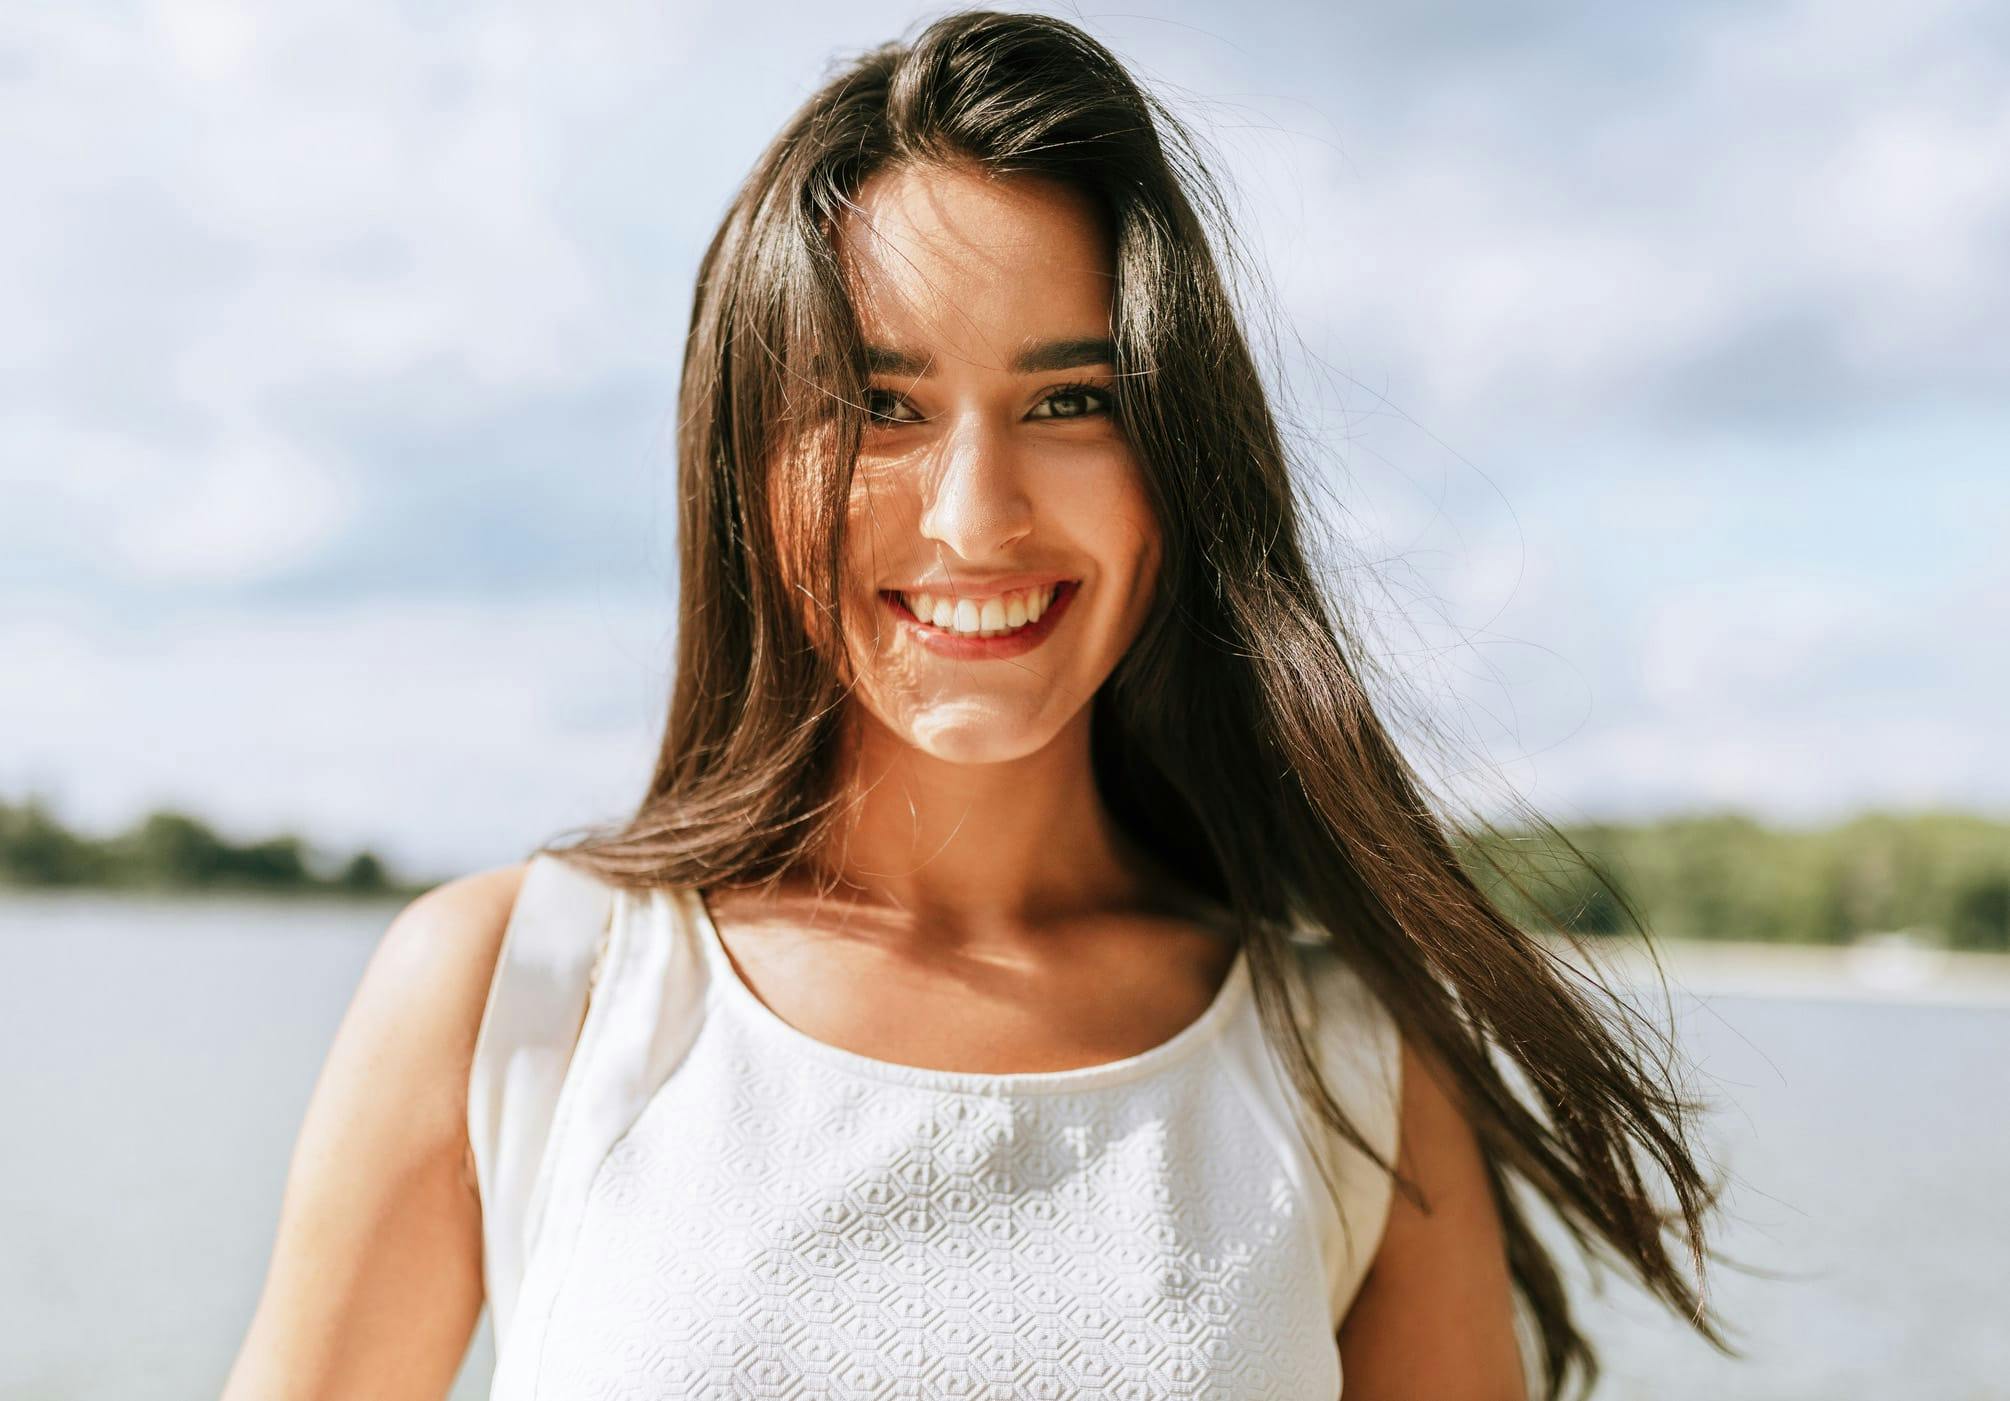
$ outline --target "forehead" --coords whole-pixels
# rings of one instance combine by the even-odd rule
[[[865,182],[836,234],[866,341],[979,368],[1003,369],[1027,341],[1108,336],[1113,282],[1113,251],[1105,220],[1093,199],[1068,186],[1036,175],[997,175],[973,166],[904,167],[879,172]]]

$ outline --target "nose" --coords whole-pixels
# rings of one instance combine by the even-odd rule
[[[938,450],[925,475],[920,528],[925,537],[940,544],[964,561],[978,561],[1001,553],[1031,530],[1033,505],[1025,490],[1018,461],[1007,433],[977,414],[964,415],[939,442]]]

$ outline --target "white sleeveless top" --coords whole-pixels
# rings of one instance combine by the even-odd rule
[[[810,1038],[763,1005],[732,968],[701,900],[689,888],[625,891],[542,854],[527,869],[473,1053],[468,1122],[483,1207],[484,1272],[497,1355],[491,1401],[595,1397],[636,1401],[753,1396],[952,1398],[1110,1397],[1337,1398],[1342,1384],[1335,1334],[1379,1243],[1392,1192],[1385,1173],[1327,1129],[1313,1139],[1341,1186],[1342,1219],[1293,1117],[1303,1105],[1264,1038],[1243,953],[1207,1011],[1166,1042],[1122,1061],[1057,1072],[959,1073],[876,1060]],[[1318,1013],[1313,1035],[1329,1086],[1371,1145],[1393,1160],[1399,1096],[1397,1027],[1364,984],[1329,950],[1298,943]]]

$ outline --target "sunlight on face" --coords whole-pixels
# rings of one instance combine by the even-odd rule
[[[868,179],[838,236],[856,291],[860,324],[875,363],[867,426],[849,506],[844,631],[867,719],[933,756],[965,763],[999,762],[1036,752],[1079,715],[1130,645],[1150,609],[1159,561],[1159,536],[1137,463],[1114,418],[1110,331],[1114,257],[1102,218],[1088,198],[1053,181],[962,167],[895,168]],[[911,616],[913,585],[977,608],[1023,581],[1034,587],[1065,580],[1063,597],[1037,641],[960,642]]]

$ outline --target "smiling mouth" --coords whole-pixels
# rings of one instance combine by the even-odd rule
[[[953,637],[979,639],[1009,637],[1035,628],[1064,592],[1078,581],[1064,581],[1050,586],[1008,591],[982,600],[955,597],[949,594],[907,593],[883,590],[883,596],[895,603],[914,622],[930,631]]]

